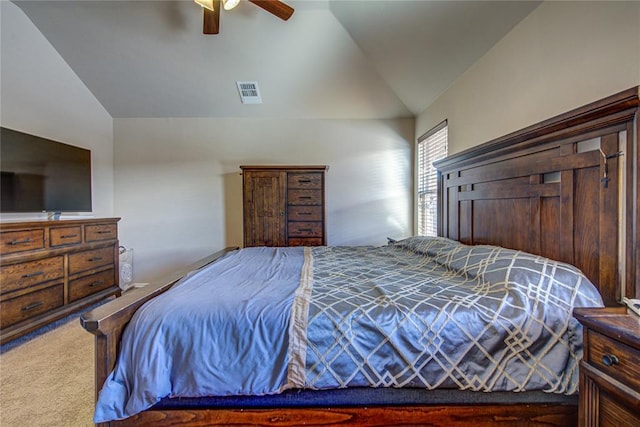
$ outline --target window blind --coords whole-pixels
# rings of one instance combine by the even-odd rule
[[[433,236],[437,235],[437,172],[432,163],[447,156],[448,130],[447,121],[445,120],[419,138],[417,150],[418,160],[418,181],[417,185],[418,197],[418,235],[424,235]]]

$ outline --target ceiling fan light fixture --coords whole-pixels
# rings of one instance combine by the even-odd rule
[[[223,0],[223,8],[226,10],[230,10],[234,8],[239,4],[240,0]]]
[[[209,10],[214,11],[213,0],[194,0],[194,2],[205,8]]]

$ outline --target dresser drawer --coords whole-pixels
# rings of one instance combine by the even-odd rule
[[[115,239],[117,238],[117,228],[116,224],[99,224],[95,225],[87,225],[85,228],[85,241],[90,242],[106,240]]]
[[[296,238],[289,238],[288,241],[288,246],[322,246],[323,244],[323,239],[318,237],[308,238],[294,237]]]
[[[287,180],[287,185],[289,189],[322,189],[322,174],[318,173],[288,173]]]
[[[636,411],[632,408],[626,406],[620,402],[621,398],[622,397],[603,392],[599,394],[598,405],[598,427],[636,427],[640,426],[640,412]]]
[[[114,262],[114,248],[110,246],[110,247],[75,253],[69,255],[69,274],[72,275],[84,271],[103,266],[111,264]]]
[[[323,228],[321,222],[289,222],[287,228],[288,226],[288,235],[291,237],[322,237],[323,233]]]
[[[45,248],[45,236],[43,227],[38,229],[15,231],[9,231],[0,233],[0,253],[5,254],[41,249]]]
[[[597,332],[590,330],[588,333],[588,341],[587,345],[589,349],[587,362],[591,365],[634,390],[640,390],[640,351],[632,348],[620,342],[614,340]]]
[[[0,277],[1,293],[4,294],[18,289],[22,289],[36,284],[64,277],[64,265],[62,256],[57,256],[38,260],[3,266],[0,270]]]
[[[71,302],[88,296],[115,285],[115,280],[114,269],[111,269],[70,281],[69,288],[69,298]]]
[[[323,206],[289,206],[287,211],[288,213],[288,220],[293,221],[321,221],[323,218]]]
[[[289,205],[322,205],[322,191],[320,190],[296,189],[288,190],[287,203]]]
[[[16,298],[5,300],[0,303],[0,327],[3,328],[46,312],[52,309],[62,306],[64,301],[63,283],[37,291],[26,294]]]
[[[50,246],[53,247],[62,246],[72,244],[77,244],[82,242],[82,230],[80,226],[76,226],[72,227],[68,227],[50,228]]]

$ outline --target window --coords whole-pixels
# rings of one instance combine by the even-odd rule
[[[417,188],[418,194],[418,235],[422,235],[433,236],[437,235],[437,172],[432,163],[447,156],[448,134],[448,130],[447,121],[445,120],[419,138],[417,148],[418,166]]]

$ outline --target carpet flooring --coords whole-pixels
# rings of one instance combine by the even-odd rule
[[[94,337],[82,328],[77,317],[57,327],[5,351],[0,354],[0,427],[27,426],[32,427],[49,426],[65,426],[74,427],[93,426],[94,384]]]

